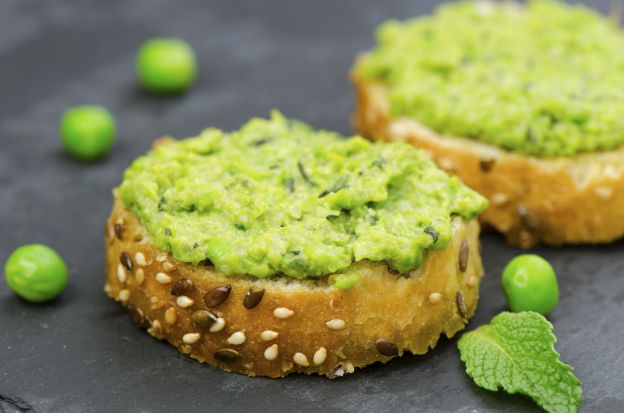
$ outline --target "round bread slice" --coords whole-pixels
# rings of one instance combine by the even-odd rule
[[[476,309],[479,282],[483,272],[479,251],[479,223],[475,220],[467,221],[455,216],[452,222],[453,242],[444,250],[428,250],[422,266],[402,276],[382,264],[362,260],[351,265],[363,278],[347,292],[330,286],[326,277],[316,280],[279,277],[260,279],[249,276],[225,276],[213,267],[181,263],[155,246],[146,230],[115,194],[115,203],[106,227],[107,269],[106,294],[124,305],[135,322],[155,337],[167,341],[195,359],[223,369],[253,376],[281,377],[293,372],[338,377],[377,361],[386,362],[407,352],[423,354],[435,346],[441,334],[451,337],[464,327]]]
[[[510,244],[528,248],[541,242],[552,245],[583,243],[609,243],[624,236],[624,148],[594,153],[546,159],[514,153],[468,138],[444,136],[437,134],[412,118],[393,118],[390,113],[386,87],[382,82],[366,80],[352,72],[356,95],[356,111],[353,118],[354,124],[360,134],[373,140],[407,142],[426,150],[441,168],[457,175],[469,186],[489,199],[491,205],[480,217],[481,221],[502,233]],[[359,59],[367,59],[365,54]]]

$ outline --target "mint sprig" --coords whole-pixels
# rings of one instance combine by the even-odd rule
[[[556,338],[552,332],[552,324],[541,315],[534,312],[523,312],[517,313],[503,312],[492,319],[491,322],[463,335],[458,343],[461,358],[466,366],[466,371],[478,386],[496,392],[500,387],[510,394],[519,393],[532,397],[546,412],[576,412],[582,401],[581,382],[572,374],[572,367],[561,362],[554,346]]]

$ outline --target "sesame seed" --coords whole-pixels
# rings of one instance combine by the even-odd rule
[[[172,325],[176,323],[177,317],[177,312],[175,308],[171,307],[165,311],[165,322],[170,325]]]
[[[482,159],[479,164],[481,171],[486,172],[490,172],[495,164],[496,163],[496,159],[492,158],[488,158],[486,159]]]
[[[265,359],[266,359],[270,361],[275,360],[277,357],[279,352],[279,348],[277,344],[273,344],[265,349],[264,354]]]
[[[305,354],[298,352],[293,356],[293,361],[297,364],[301,366],[305,367],[309,366],[309,362],[307,357]]]
[[[460,246],[459,261],[459,267],[461,272],[465,272],[467,268],[469,255],[469,248],[468,243],[466,239],[464,239],[461,244]]]
[[[255,308],[259,304],[262,299],[264,295],[265,291],[264,289],[258,289],[253,287],[248,290],[245,296],[243,302],[244,307],[248,309]]]
[[[178,296],[176,300],[177,305],[183,308],[187,308],[193,305],[194,303],[194,301],[190,298],[188,296],[182,295],[180,296]]]
[[[260,334],[260,338],[264,341],[270,341],[278,337],[279,335],[279,333],[272,330],[265,330]]]
[[[456,304],[458,313],[465,322],[467,322],[466,313],[467,313],[467,309],[465,304],[464,297],[461,291],[456,292]]]
[[[429,302],[433,304],[437,304],[437,303],[441,302],[442,298],[442,294],[441,294],[437,292],[434,292],[429,295]]]
[[[163,253],[160,253],[156,258],[157,261],[160,262],[164,262],[167,258],[167,254]]]
[[[140,266],[146,266],[147,264],[144,254],[140,252],[137,252],[135,255],[135,262]]]
[[[218,317],[215,322],[209,330],[211,332],[218,332],[222,330],[225,326],[225,319],[221,317]]]
[[[198,342],[201,337],[202,336],[198,333],[187,333],[182,338],[184,343],[189,344],[193,344],[197,342]]]
[[[528,208],[523,205],[517,205],[517,212],[519,216],[522,226],[529,230],[534,229],[539,225],[535,216]]]
[[[141,285],[143,282],[145,278],[145,274],[143,269],[139,268],[135,273],[135,279],[138,285]]]
[[[598,197],[606,200],[611,198],[613,194],[613,189],[609,187],[601,186],[599,186],[594,188],[594,192]]]
[[[345,328],[345,321],[341,319],[332,319],[334,320],[330,320],[325,323],[328,328],[334,330],[341,330]]]
[[[603,168],[603,174],[607,176],[609,176],[613,178],[618,177],[620,173],[619,170],[619,164],[618,167],[617,167],[613,165],[605,165]]]
[[[352,373],[356,370],[351,362],[347,362],[343,364],[343,367],[346,373]]]
[[[123,251],[120,255],[119,260],[120,258],[120,263],[130,272],[133,268],[133,264],[131,259],[128,253]]]
[[[129,301],[128,300],[130,295],[130,291],[127,289],[121,289],[123,290],[119,291],[118,298],[123,302]]]
[[[111,240],[115,235],[114,229],[113,225],[110,225],[110,224],[106,226],[107,232],[106,236],[108,240]]]
[[[185,295],[192,290],[193,286],[193,282],[190,279],[186,278],[179,278],[173,285],[171,289],[170,293],[175,296]]]
[[[110,284],[109,283],[105,283],[104,287],[104,291],[107,293],[111,293],[112,292],[112,288]]]
[[[142,310],[132,305],[129,305],[126,309],[130,317],[134,323],[138,325],[142,328],[147,328],[148,324],[149,326],[149,321],[146,319]]]
[[[404,121],[396,120],[398,121],[394,121],[389,124],[389,129],[393,135],[399,135],[402,137],[412,134],[413,125],[411,125]]]
[[[175,267],[174,265],[168,262],[165,262],[163,265],[163,269],[166,271],[171,271],[176,268]]]
[[[231,292],[231,285],[226,285],[224,286],[219,286],[214,288],[206,293],[203,298],[204,303],[207,307],[211,308],[216,307],[223,303],[229,296]]]
[[[160,335],[162,332],[162,324],[157,320],[153,320],[151,324],[151,327],[147,331],[153,335]]]
[[[168,275],[164,273],[160,272],[156,274],[156,281],[160,283],[161,284],[168,284],[172,282],[172,278]]]
[[[192,314],[191,318],[194,324],[204,329],[208,329],[213,326],[217,319],[217,316],[213,313],[207,310],[198,310]]]
[[[476,286],[477,282],[477,278],[475,276],[471,276],[467,278],[466,285],[471,288],[475,286]]]
[[[455,169],[455,164],[452,159],[446,158],[439,158],[438,161],[439,166],[443,169],[450,171]]]
[[[328,374],[328,378],[332,379],[338,377],[342,377],[345,373],[345,371],[343,365],[338,365]]]
[[[504,193],[496,193],[492,195],[491,201],[493,205],[497,206],[501,206],[505,205],[509,201],[509,197]]]
[[[234,333],[227,339],[227,343],[230,344],[235,345],[239,345],[243,344],[246,340],[246,338],[245,333],[241,331],[238,331]]]
[[[377,340],[376,345],[377,351],[381,354],[385,356],[394,356],[398,355],[398,349],[397,345],[393,342],[389,340],[385,339],[381,339]]]
[[[125,230],[125,226],[122,219],[118,219],[115,225],[114,226],[114,231],[116,235],[116,236],[119,240],[123,240],[123,238]]]
[[[315,365],[319,365],[323,363],[326,359],[327,355],[327,351],[324,347],[320,347],[315,353],[313,357],[313,362]]]
[[[227,348],[222,348],[215,351],[214,355],[215,359],[220,360],[218,361],[229,363],[238,361],[241,357],[240,353],[233,349]]]
[[[274,310],[274,316],[279,319],[286,319],[290,317],[294,314],[294,311],[288,308],[284,307],[279,307]]]
[[[124,268],[121,264],[118,264],[117,269],[117,277],[120,283],[125,283],[127,278],[126,272]]]
[[[342,299],[338,298],[336,299],[332,298],[329,302],[329,307],[334,311],[340,311],[344,309],[344,303]]]

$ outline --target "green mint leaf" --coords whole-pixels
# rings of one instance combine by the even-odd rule
[[[576,412],[582,401],[581,382],[572,374],[572,368],[559,360],[559,355],[554,348],[556,338],[552,332],[552,324],[541,315],[534,312],[522,312],[516,313],[504,312],[493,318],[491,322],[463,335],[458,343],[461,358],[466,366],[466,371],[478,386],[496,392],[500,387],[511,394],[518,393],[524,394],[532,398],[547,412]]]

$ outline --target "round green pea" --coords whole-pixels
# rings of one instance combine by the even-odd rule
[[[70,154],[79,159],[86,160],[91,160],[99,158],[108,153],[115,139],[116,133],[116,123],[109,111],[102,107],[85,105],[73,107],[65,112],[60,123],[60,135],[65,148]]]
[[[502,275],[502,287],[510,309],[515,312],[526,311],[533,311],[546,315],[557,306],[559,294],[558,283],[554,269],[548,261],[538,255],[530,254],[525,254],[518,256],[511,260],[505,268]]]
[[[184,91],[194,82],[196,74],[196,58],[193,49],[183,40],[172,38],[156,38],[146,41],[140,48],[137,58],[137,69],[139,78],[144,88],[151,92],[164,94]]]
[[[17,295],[30,302],[43,302],[51,300],[60,294],[66,286],[68,281],[68,270],[62,258],[53,250],[45,245],[33,244],[20,247],[11,254],[5,265],[5,278],[8,285]]]

